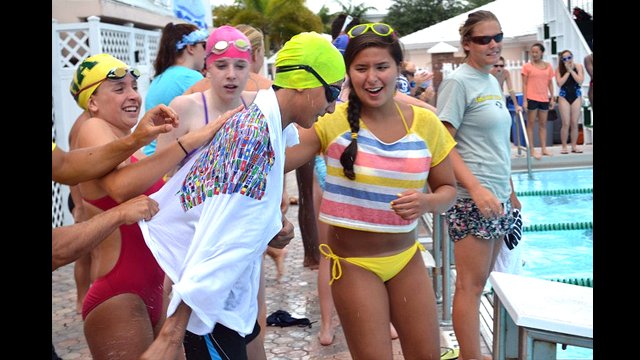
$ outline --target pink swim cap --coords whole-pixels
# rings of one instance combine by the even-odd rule
[[[251,63],[251,47],[249,39],[240,31],[231,26],[225,25],[215,29],[209,36],[207,40],[205,49],[207,54],[206,61],[207,68],[213,62],[222,58],[232,58],[243,59]]]

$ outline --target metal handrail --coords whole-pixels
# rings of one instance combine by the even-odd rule
[[[530,143],[526,130],[526,125],[525,127],[522,111],[518,111],[517,114],[519,119],[516,123],[516,139],[518,151],[518,155],[520,155],[522,143],[521,145],[521,139],[520,132],[524,136],[526,152],[527,170],[529,179],[533,179],[532,169],[531,154],[533,150],[533,144]]]
[[[451,309],[452,300],[451,279],[451,268],[450,243],[448,235],[445,229],[445,213],[437,214],[433,213],[434,230],[433,234],[434,248],[434,258],[436,265],[433,274],[433,282],[437,300],[442,303],[442,318],[439,325],[448,326],[452,324]]]
[[[441,240],[442,250],[442,305],[443,306],[441,325],[447,326],[452,324],[451,308],[452,302],[451,277],[451,260],[450,251],[451,243],[449,240],[448,234],[445,230],[445,215],[443,212],[436,217],[440,219],[439,223]]]
[[[441,248],[442,240],[442,232],[441,221],[440,217],[436,214],[431,213],[433,224],[432,230],[433,248],[433,256],[435,264],[433,269],[432,274],[433,287],[436,298],[437,303],[442,303],[442,288],[441,284],[442,270],[443,269],[442,264]]]

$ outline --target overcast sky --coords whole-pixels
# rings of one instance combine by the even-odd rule
[[[386,9],[392,5],[392,1],[386,0],[340,0],[347,5],[350,3],[354,6],[363,3],[376,8],[376,10],[371,10],[371,12],[376,13],[386,12]],[[341,6],[334,0],[306,0],[307,7],[316,14],[324,4],[329,8],[331,14],[340,10],[341,10]],[[234,0],[210,0],[211,6],[228,5],[233,4]]]

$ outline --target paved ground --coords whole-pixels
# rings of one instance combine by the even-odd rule
[[[288,311],[295,317],[305,317],[313,321],[319,321],[320,317],[316,286],[317,271],[307,269],[302,266],[303,250],[297,218],[298,206],[290,206],[287,216],[296,228],[296,236],[289,246],[286,272],[280,282],[275,281],[276,272],[274,262],[266,258],[267,300],[268,314],[280,309]],[[92,359],[84,338],[81,315],[75,313],[75,287],[73,277],[73,264],[59,269],[52,274],[52,339],[58,353],[64,360],[79,359],[79,360]],[[268,359],[278,360],[285,359],[351,359],[344,338],[341,327],[337,325],[335,341],[331,346],[321,346],[317,339],[320,324],[314,323],[311,328],[300,328],[296,327],[282,328],[267,327],[265,345]],[[552,158],[545,157],[541,160],[534,160],[539,164],[563,162],[573,159],[573,165],[587,165],[592,162],[592,146],[585,146],[585,154],[559,155],[559,145],[551,148],[555,154]],[[297,194],[294,172],[287,175],[289,193],[293,195]],[[394,340],[394,359],[403,359],[398,341]],[[446,338],[450,338],[451,327],[441,327],[443,344],[447,342]],[[490,354],[489,350],[485,347],[483,352]],[[337,315],[333,322],[338,323]],[[534,165],[534,170],[539,167]]]

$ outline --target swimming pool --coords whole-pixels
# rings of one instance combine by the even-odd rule
[[[521,245],[522,258],[524,262],[522,275],[551,280],[585,278],[593,279],[593,230],[587,226],[577,230],[564,230],[526,231],[527,227],[531,228],[534,225],[548,224],[593,223],[593,192],[593,172],[592,168],[571,170],[538,171],[533,174],[534,179],[529,179],[527,173],[513,173],[512,178],[516,193],[538,193],[542,195],[528,196],[518,196],[522,206],[523,224],[525,228]],[[593,359],[592,349],[569,346],[565,351],[558,346],[557,359]]]

